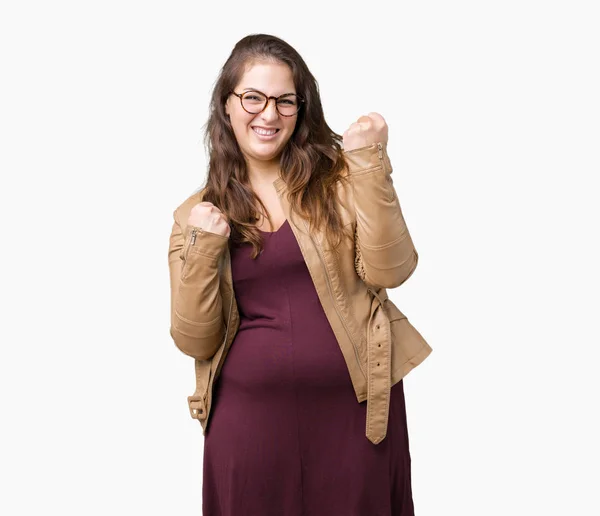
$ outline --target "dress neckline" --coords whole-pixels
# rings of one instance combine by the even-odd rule
[[[283,227],[287,224],[288,224],[288,220],[286,219],[284,222],[277,230],[273,231],[264,231],[259,229],[258,231],[264,234],[271,235],[275,234],[282,230]]]

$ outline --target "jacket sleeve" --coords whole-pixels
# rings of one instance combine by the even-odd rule
[[[170,333],[177,347],[185,354],[200,360],[208,360],[215,354],[221,344],[225,334],[225,323],[222,311],[222,301],[219,287],[220,283],[218,260],[228,244],[228,237],[205,231],[200,228],[188,225],[183,233],[178,218],[178,212],[175,210],[168,254],[170,277],[171,303],[171,312]]]
[[[394,188],[391,175],[392,168],[387,151],[387,143],[378,142],[368,146],[344,152],[352,184],[356,219],[355,243],[357,272],[365,283],[376,288],[393,288],[399,286],[409,278],[417,266],[418,256],[404,219],[397,194]]]

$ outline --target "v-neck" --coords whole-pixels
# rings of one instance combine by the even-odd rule
[[[277,230],[273,231],[264,231],[259,229],[259,233],[260,232],[267,235],[272,235],[277,233],[280,232],[285,225],[288,224],[288,220],[286,219],[284,222]]]

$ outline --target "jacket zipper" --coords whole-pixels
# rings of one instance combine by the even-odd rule
[[[231,294],[230,307],[229,311],[227,324],[225,338],[224,342],[226,346],[231,320],[231,316],[234,297],[233,282],[232,277],[229,277],[229,272],[231,271],[230,258],[230,252],[227,248],[227,259],[226,272],[231,284]]]
[[[344,150],[344,153],[352,153],[360,151],[363,151],[367,149],[372,148],[374,144],[370,144],[365,146],[350,150]],[[379,141],[378,143],[377,141],[377,145],[380,145]]]
[[[331,282],[326,264],[319,245],[315,241],[309,231],[309,235],[318,254],[324,269],[329,293],[335,309],[340,321],[341,321],[348,336],[352,344],[356,359],[359,367],[365,379],[366,379],[366,374],[362,365],[356,344],[346,323],[344,318],[341,313],[333,295]]]
[[[198,230],[198,228],[193,228],[191,233],[191,237],[189,241],[185,250],[184,257],[185,260],[187,260],[191,246],[195,244],[196,238],[196,234]]]
[[[213,386],[210,383],[210,377],[207,386],[207,390],[204,397],[205,406],[207,411],[206,421],[208,424],[208,420],[212,407],[212,391],[215,382],[220,373],[221,364],[223,360],[223,355],[225,352],[225,348],[219,360],[220,363],[215,367],[215,372],[212,378]],[[226,328],[226,332],[222,346],[226,347],[231,323],[231,318],[234,296],[233,283],[233,279],[228,275],[231,270],[230,265],[230,251],[227,249],[227,263],[224,267],[228,278],[231,282],[232,287],[231,294],[230,306]],[[211,400],[210,409],[208,406],[208,398],[210,392]]]

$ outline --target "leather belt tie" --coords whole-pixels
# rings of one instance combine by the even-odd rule
[[[384,303],[388,298],[386,290],[382,288],[377,292],[371,288],[367,288],[373,295],[369,321],[367,329],[367,400],[366,433],[367,438],[376,445],[386,437],[388,423],[391,383],[391,335],[390,322],[384,307]]]

